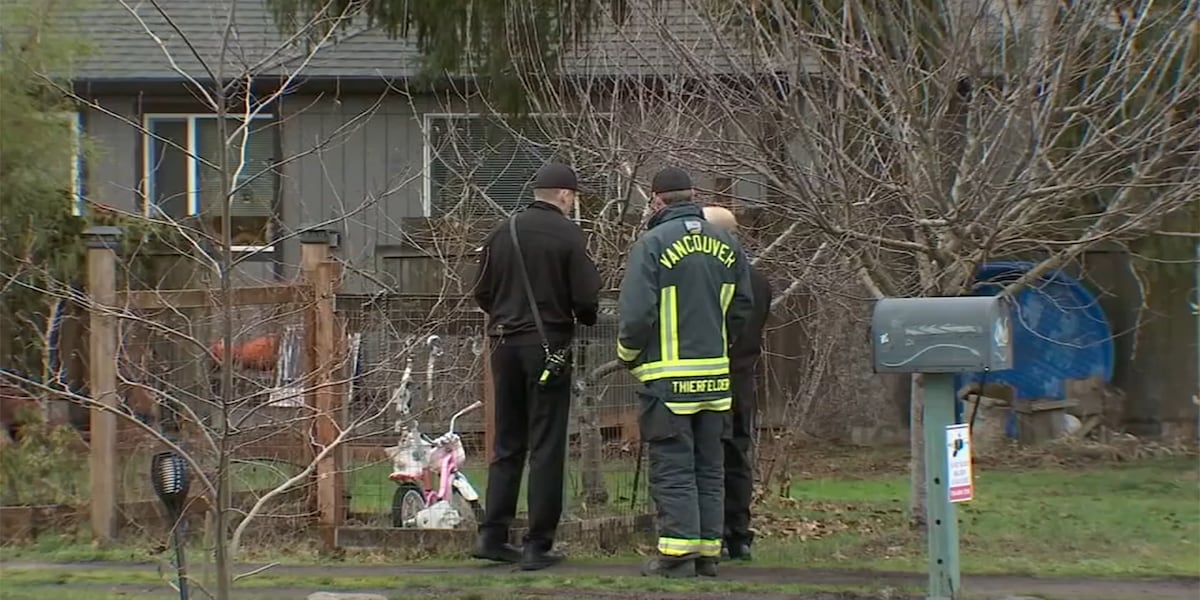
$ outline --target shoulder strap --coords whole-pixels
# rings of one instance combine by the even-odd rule
[[[515,213],[509,220],[509,232],[516,254],[516,262],[520,271],[523,285],[536,327],[544,348],[549,348],[549,342],[545,332],[533,289],[525,266],[523,254],[520,247],[516,224],[516,218],[520,213]]]

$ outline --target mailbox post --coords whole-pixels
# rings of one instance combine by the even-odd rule
[[[925,398],[922,420],[924,430],[929,586],[927,600],[953,600],[961,597],[958,548],[959,540],[955,503],[970,500],[972,495],[970,476],[970,437],[966,425],[956,425],[953,373],[998,371],[1012,368],[1011,318],[1007,301],[1000,297],[962,297],[890,298],[879,300],[875,307],[871,327],[875,373],[923,373]]]

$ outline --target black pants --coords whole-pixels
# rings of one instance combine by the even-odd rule
[[[756,408],[755,389],[755,371],[750,369],[731,372],[731,385],[733,396],[732,436],[724,441],[724,540],[727,546],[753,543],[753,534],[750,528],[751,515],[750,510],[754,485],[753,464],[751,451],[754,432],[754,421]]]
[[[520,345],[500,340],[492,351],[491,362],[495,391],[494,454],[489,467],[484,521],[480,524],[479,533],[483,543],[494,546],[508,542],[510,527],[516,513],[521,480],[527,455],[530,469],[527,491],[529,526],[524,542],[548,550],[552,547],[563,506],[564,475],[570,403],[571,375],[569,370],[547,388],[539,388],[536,383],[544,367],[544,352],[540,344]]]

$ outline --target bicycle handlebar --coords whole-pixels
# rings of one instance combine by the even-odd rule
[[[481,401],[477,401],[460,410],[451,417],[449,425],[449,432],[455,431],[455,424],[458,418],[466,414],[483,406],[485,404]]]

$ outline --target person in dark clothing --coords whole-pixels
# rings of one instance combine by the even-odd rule
[[[563,164],[549,163],[539,170],[534,180],[534,203],[513,216],[519,246],[514,244],[508,220],[491,232],[482,247],[480,272],[474,291],[475,301],[488,316],[487,333],[492,341],[491,363],[495,394],[494,448],[488,476],[485,513],[473,554],[475,558],[520,564],[523,570],[538,570],[560,562],[564,556],[552,548],[563,505],[564,474],[571,387],[569,352],[576,322],[589,326],[596,324],[601,281],[596,267],[586,252],[584,232],[566,216],[573,212],[577,183],[575,172]],[[520,551],[509,543],[510,527],[516,511],[521,480],[527,456],[529,461],[528,503],[529,528]],[[562,374],[548,379],[547,358],[555,351],[569,358]],[[525,283],[526,274],[540,314],[544,336],[536,322]]]
[[[724,554],[733,560],[750,561],[753,533],[750,528],[751,515],[750,510],[754,485],[752,450],[757,408],[755,382],[756,368],[761,352],[764,327],[769,315],[772,298],[772,290],[766,277],[754,265],[749,265],[754,304],[752,314],[739,335],[732,344],[729,352],[731,385],[733,400],[733,425],[731,438],[724,441],[725,492],[724,497]],[[736,236],[737,222],[733,213],[722,207],[711,206],[703,208],[706,220]]]
[[[619,298],[618,358],[641,383],[639,425],[641,439],[648,443],[650,492],[656,509],[657,555],[644,565],[643,574],[670,577],[717,576],[723,530],[722,441],[730,433],[732,400],[728,351],[730,340],[737,339],[753,308],[753,299],[745,257],[738,243],[728,233],[704,220],[701,207],[692,202],[694,190],[688,173],[676,168],[665,168],[651,182],[654,213],[645,232],[630,249]]]

